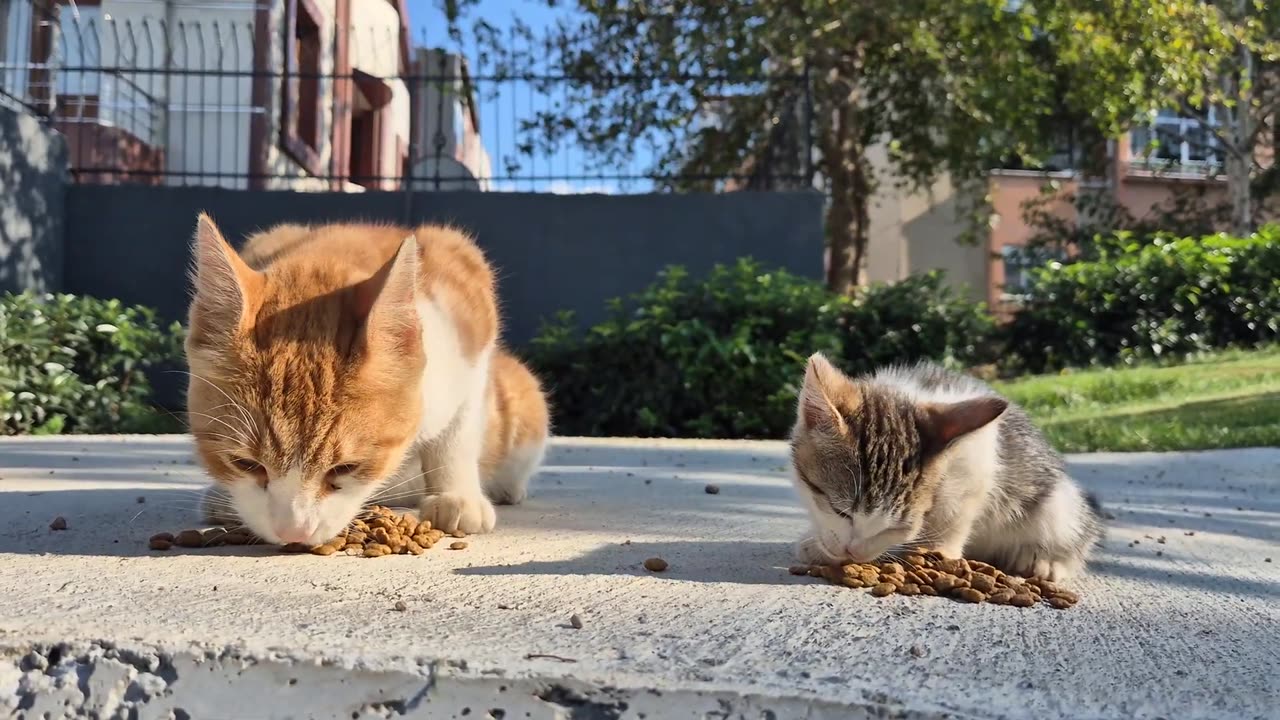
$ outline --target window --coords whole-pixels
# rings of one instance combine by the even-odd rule
[[[353,97],[348,158],[349,181],[370,188],[379,188],[383,182],[383,114],[392,97],[392,88],[382,80],[355,68],[352,73],[355,87]]]
[[[1019,300],[1025,298],[1032,278],[1032,272],[1052,261],[1062,262],[1066,257],[1066,253],[1048,248],[1033,248],[1021,246],[1006,245],[1001,248],[1002,263],[1004,272],[1003,295],[1005,300]]]
[[[287,64],[283,92],[281,126],[281,143],[283,148],[309,172],[315,175],[321,175],[320,152],[322,142],[321,65],[322,48],[321,37],[322,15],[313,0],[288,0],[286,8],[286,35],[285,40]]]
[[[1131,134],[1131,146],[1136,166],[1161,168],[1168,167],[1198,169],[1221,164],[1217,137],[1210,129],[1218,125],[1214,112],[1211,108],[1206,124],[1197,119],[1180,116],[1172,111],[1160,111],[1151,125],[1134,129]]]

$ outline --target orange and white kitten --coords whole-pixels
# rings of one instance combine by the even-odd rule
[[[319,543],[337,534],[375,497],[399,505],[417,504],[422,516],[444,531],[487,532],[496,526],[494,503],[517,503],[525,497],[529,480],[541,462],[549,431],[548,409],[540,383],[524,365],[498,347],[498,317],[492,270],[475,244],[458,230],[429,226],[411,230],[375,225],[279,226],[251,237],[237,254],[207,215],[200,215],[194,243],[194,289],[186,348],[191,374],[187,405],[200,459],[215,481],[205,497],[205,514],[211,522],[243,524],[268,542]]]

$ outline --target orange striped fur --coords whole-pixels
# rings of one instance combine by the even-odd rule
[[[230,515],[269,541],[315,542],[333,535],[376,495],[401,506],[416,501],[423,515],[447,531],[487,532],[496,518],[491,501],[519,502],[541,457],[548,434],[548,411],[539,381],[518,360],[497,348],[499,325],[493,273],[479,248],[461,231],[432,225],[411,230],[375,225],[279,226],[255,235],[236,254],[207,216],[200,216],[196,235],[194,285],[186,350],[192,374],[187,402],[199,457],[216,482],[206,508],[221,520]]]

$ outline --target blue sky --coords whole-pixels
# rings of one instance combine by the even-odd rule
[[[495,190],[570,192],[643,192],[651,186],[645,181],[624,184],[604,178],[559,179],[568,176],[589,175],[592,169],[581,147],[564,147],[549,155],[539,154],[531,158],[520,157],[521,167],[509,173],[504,168],[504,158],[515,155],[518,121],[529,118],[533,112],[549,106],[551,99],[524,84],[505,83],[486,87],[482,81],[478,84],[481,136],[492,161],[495,176],[512,175],[516,180],[495,182]],[[512,26],[514,17],[519,17],[537,32],[552,25],[558,16],[575,11],[563,7],[552,9],[542,0],[482,0],[464,21],[463,28],[469,28],[472,18],[481,17],[505,33]],[[413,44],[458,49],[448,36],[443,14],[438,8],[436,0],[407,0]],[[612,174],[643,174],[652,155],[641,151],[629,168],[617,168]],[[486,69],[477,65],[475,49],[463,33],[467,43],[461,49],[474,75],[482,75]]]

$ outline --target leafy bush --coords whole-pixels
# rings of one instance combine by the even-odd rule
[[[653,285],[628,300],[611,300],[608,319],[580,334],[568,312],[543,327],[528,356],[550,387],[558,432],[568,434],[746,438],[783,437],[789,430],[806,357],[820,350],[851,372],[867,371],[880,364],[928,358],[954,363],[971,362],[984,348],[994,326],[981,305],[954,297],[939,274],[923,275],[892,286],[873,286],[854,299],[834,295],[818,283],[780,271],[767,271],[745,258],[730,267],[717,266],[705,280],[694,280],[678,266],[663,271]]]
[[[25,294],[0,296],[0,434],[109,433],[146,432],[165,425],[149,401],[151,390],[144,371],[150,367],[166,364],[181,358],[181,327],[176,323],[168,328],[159,325],[151,308],[127,306],[118,301],[66,295]]]
[[[1212,348],[1260,346],[1280,337],[1280,227],[1270,226],[1247,238],[1232,238],[1222,235],[1178,239],[1160,236],[1141,244],[1122,234],[1101,242],[1098,260],[1068,264],[1052,263],[1034,272],[1027,301],[1007,329],[1010,366],[1035,373],[1062,367],[1118,362],[1126,363],[1145,358],[1180,358]]]

